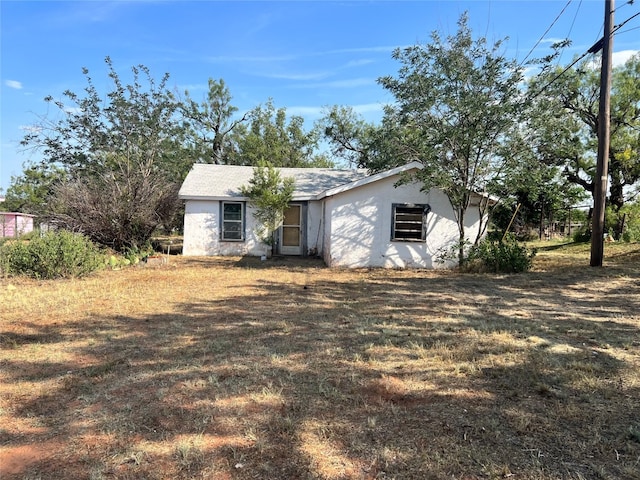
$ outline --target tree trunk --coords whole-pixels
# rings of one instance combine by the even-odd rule
[[[464,225],[465,215],[465,209],[460,209],[458,215],[459,242],[458,243],[458,264],[460,267],[463,265],[465,257],[465,253],[464,249],[465,245],[465,229]]]

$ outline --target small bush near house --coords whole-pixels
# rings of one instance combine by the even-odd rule
[[[535,249],[531,250],[519,243],[513,236],[509,235],[504,240],[498,241],[488,239],[483,241],[469,250],[465,264],[467,271],[506,273],[512,273],[528,271],[532,267],[533,259],[536,253]]]
[[[83,235],[64,231],[46,233],[27,242],[21,240],[8,242],[0,247],[0,270],[6,276],[26,276],[39,279],[48,279],[78,277],[84,276],[98,269],[103,263],[103,256],[95,245]]]

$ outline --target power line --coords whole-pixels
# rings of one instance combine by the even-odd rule
[[[604,37],[601,37],[588,51],[588,53],[596,53],[602,49],[604,44]],[[640,15],[640,12],[639,12],[624,21],[620,24],[613,27],[611,31],[611,37],[621,28],[627,23],[634,18]]]
[[[633,4],[635,0],[630,0],[617,7],[613,10],[613,12],[617,12],[620,8],[625,7],[627,5],[633,5]]]
[[[615,26],[612,32],[612,34],[614,33],[631,20],[636,17],[640,16],[640,12],[638,12],[627,19],[620,24]]]
[[[532,98],[536,98],[570,69],[576,64],[589,54],[594,54],[600,51],[604,44],[604,36],[597,41],[585,52],[577,58],[568,66],[555,76],[532,96]],[[625,20],[621,23],[612,28],[610,35],[612,36],[616,33],[625,33],[623,32],[618,32],[623,26],[636,17],[640,16],[640,11]],[[631,31],[640,28],[640,27],[635,27],[624,31]],[[633,0],[629,0],[628,4],[633,4]]]
[[[574,16],[568,33],[566,37],[567,39],[571,37],[571,34],[577,18],[580,8],[582,4],[582,0],[580,0]],[[559,56],[558,54],[558,61],[556,62],[556,66],[559,64],[561,59],[562,54],[561,52]]]
[[[542,93],[551,85],[556,81],[570,69],[581,60],[588,55],[594,52],[587,51],[573,61],[570,65],[565,68],[558,74],[554,77],[537,92],[530,98],[534,99]]]
[[[567,4],[564,7],[551,24],[536,43],[527,54],[523,60],[521,61],[520,65],[521,67],[534,50],[540,43],[562,15],[570,4],[571,4],[572,0],[568,0]]]
[[[640,29],[640,26],[636,27],[635,27],[622,31],[616,33],[621,34],[626,33],[631,31]]]
[[[571,34],[576,20],[582,4],[582,0],[580,0],[580,3],[579,3],[575,14],[568,33],[567,36],[567,38],[569,38]]]

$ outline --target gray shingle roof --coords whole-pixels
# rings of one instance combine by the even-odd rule
[[[179,199],[209,199],[244,198],[240,192],[240,187],[248,184],[253,175],[254,166],[241,166],[206,164],[194,164],[186,178],[179,192]],[[293,177],[295,187],[294,200],[306,200],[319,195],[328,190],[348,184],[366,178],[368,174],[367,170],[362,169],[354,170],[346,170],[322,168],[279,168],[281,178]]]

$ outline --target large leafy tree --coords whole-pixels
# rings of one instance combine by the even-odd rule
[[[567,181],[559,167],[546,165],[538,159],[532,151],[522,151],[518,153],[515,148],[518,144],[518,135],[512,138],[513,154],[507,159],[500,174],[493,179],[490,190],[502,200],[492,212],[493,225],[501,232],[505,232],[508,228],[520,235],[527,237],[532,227],[537,225],[541,230],[545,220],[558,220],[567,215],[571,208],[580,203],[586,196],[583,189]],[[514,218],[513,213],[518,213]]]
[[[373,149],[374,138],[378,129],[375,125],[365,122],[350,106],[335,106],[325,109],[323,117],[317,121],[314,127],[320,136],[328,142],[332,156],[351,167],[363,167],[369,165]]]
[[[237,117],[238,108],[232,105],[232,96],[223,79],[218,80],[208,79],[208,90],[206,99],[199,103],[192,99],[187,91],[185,100],[183,104],[183,114],[188,126],[187,133],[198,161],[205,163],[226,164],[233,162],[234,143],[232,139],[231,132],[249,119],[249,112]]]
[[[252,112],[247,126],[243,125],[239,128],[234,129],[232,136],[238,150],[234,158],[230,159],[230,163],[244,165],[258,165],[264,160],[276,167],[323,167],[332,166],[331,162],[323,156],[315,153],[318,147],[319,137],[314,129],[305,132],[303,118],[296,115],[288,117],[285,108],[275,108],[271,99],[266,104],[256,107]]]
[[[65,177],[65,171],[59,167],[40,164],[29,164],[24,166],[23,171],[21,175],[12,177],[10,185],[7,190],[3,209],[13,211],[37,215],[39,217],[46,214],[48,210],[48,202],[53,192],[55,185],[63,181]]]
[[[316,122],[315,127],[319,134],[328,144],[333,157],[351,167],[365,168],[373,172],[377,172],[406,163],[411,159],[415,159],[415,154],[409,142],[404,141],[411,130],[403,128],[398,120],[396,110],[390,106],[385,107],[385,114],[379,124],[367,122],[349,106],[333,106],[325,110],[323,117]]]
[[[180,106],[167,87],[168,73],[157,84],[145,66],[132,67],[132,83],[124,84],[108,56],[106,62],[112,89],[104,96],[98,91],[87,69],[83,70],[87,83],[83,95],[67,90],[59,101],[51,96],[44,99],[57,108],[59,116],[55,118],[43,117],[39,119],[39,124],[24,137],[22,145],[41,151],[45,164],[61,167],[67,180],[57,184],[53,190],[48,221],[66,228],[81,231],[100,243],[120,250],[140,247],[149,240],[155,228],[171,222],[178,207],[177,190],[192,161],[182,153],[183,126],[177,121]]]
[[[533,79],[529,88],[534,98],[529,123],[536,134],[529,139],[530,148],[534,149],[545,164],[559,166],[567,180],[593,195],[598,135],[599,87],[599,72],[589,63],[583,63],[564,72],[554,71],[545,71],[538,77]],[[620,211],[626,202],[626,192],[640,181],[640,55],[635,55],[622,66],[614,69],[612,78],[610,127],[609,170],[609,193],[608,200],[614,214]]]
[[[505,140],[518,122],[521,109],[522,97],[519,87],[522,77],[521,67],[503,56],[501,40],[490,45],[485,38],[474,39],[468,24],[468,16],[463,14],[458,23],[458,32],[443,39],[436,31],[432,34],[430,43],[396,49],[392,56],[402,64],[396,77],[388,76],[378,79],[382,86],[394,95],[395,103],[385,112],[385,120],[396,128],[394,138],[400,148],[396,152],[402,161],[419,160],[426,167],[416,175],[426,190],[436,186],[444,190],[453,208],[458,225],[459,243],[458,257],[460,262],[464,260],[465,216],[474,191],[484,191],[490,181],[500,169]]]

